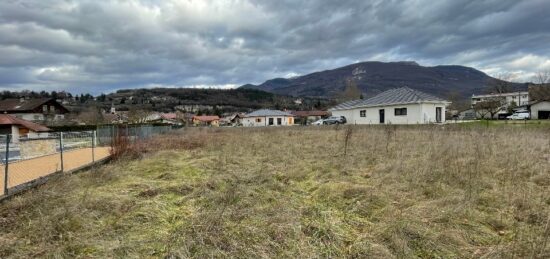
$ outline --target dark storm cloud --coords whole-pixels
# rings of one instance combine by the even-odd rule
[[[431,1],[426,0],[406,1],[305,1],[286,0],[212,1],[174,0],[168,1],[136,0],[104,1],[34,0],[7,0],[0,3],[0,88],[14,90],[22,89],[53,90],[66,89],[76,92],[102,92],[120,88],[164,86],[201,86],[230,87],[250,82],[257,83],[275,77],[297,75],[366,60],[396,61],[401,60],[415,60],[424,65],[455,64],[472,66],[492,74],[507,72],[517,74],[517,80],[528,80],[536,71],[550,69],[550,1],[543,0]]]

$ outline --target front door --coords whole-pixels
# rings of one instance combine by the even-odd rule
[[[442,121],[442,108],[440,107],[436,107],[436,121],[437,123],[441,123]]]
[[[384,109],[380,109],[379,112],[379,122],[380,124],[384,124],[385,122],[385,111]]]

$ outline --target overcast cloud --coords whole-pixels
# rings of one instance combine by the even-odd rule
[[[550,70],[550,0],[445,0],[377,1],[355,0],[350,1],[266,0],[221,1],[195,0],[99,0],[1,0],[0,5],[0,90],[68,90],[75,93],[87,92],[98,93],[123,88],[152,87],[232,87],[248,83],[260,83],[270,78],[293,76],[368,60],[390,61],[413,60],[423,65],[454,64],[472,66],[491,75],[507,72],[515,74],[517,82],[529,80],[539,70]]]

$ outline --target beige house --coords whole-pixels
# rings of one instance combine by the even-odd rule
[[[219,120],[220,120],[219,116],[193,116],[192,118],[192,122],[194,126],[206,126],[219,127]]]
[[[363,99],[346,102],[329,109],[333,116],[344,116],[349,124],[417,124],[440,123],[445,122],[445,115],[446,107],[450,102],[434,96],[406,87],[388,90],[368,99]]]
[[[247,114],[242,118],[241,122],[243,126],[248,127],[271,126],[289,126],[294,125],[294,116],[291,114],[283,111],[275,110],[261,109],[263,110],[258,110],[251,113]]]

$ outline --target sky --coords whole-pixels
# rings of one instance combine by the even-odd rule
[[[0,0],[0,90],[63,90],[75,93],[92,93],[111,92],[119,89],[153,87],[195,87],[232,88],[248,83],[257,84],[276,77],[290,77],[338,67],[362,61],[415,61],[424,66],[447,65],[461,65],[474,67],[490,75],[511,77],[518,82],[530,81],[537,72],[550,70],[550,0],[348,0],[236,0],[232,1],[200,0]]]

